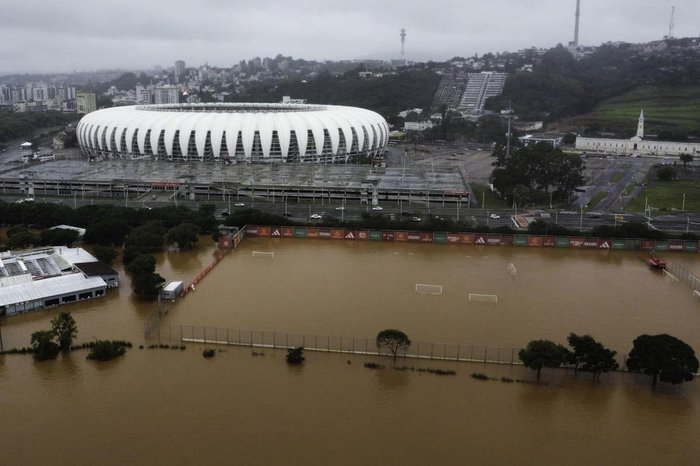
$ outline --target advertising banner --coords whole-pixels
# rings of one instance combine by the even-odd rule
[[[350,230],[346,230],[344,234],[344,239],[347,240],[354,240],[359,239],[358,236],[358,232],[356,231]]]
[[[529,239],[528,235],[524,235],[520,234],[519,235],[515,235],[515,245],[518,246],[528,246],[529,244]]]
[[[556,247],[556,237],[552,236],[547,236],[543,237],[543,247],[547,247],[551,248]]]
[[[268,226],[259,226],[257,227],[258,231],[258,236],[265,237],[266,237],[270,236],[271,230],[272,229]]]
[[[641,248],[641,240],[637,239],[627,239],[626,242],[626,249],[629,250],[640,250]]]
[[[474,237],[474,244],[479,245],[486,245],[487,243],[486,239],[486,235],[482,234],[475,234]]]
[[[446,244],[447,242],[447,233],[445,232],[435,232],[434,231],[433,236],[434,243],[442,244]]]
[[[400,242],[404,242],[408,241],[408,232],[404,231],[395,231],[394,237],[394,241]]]
[[[294,236],[294,227],[285,226],[281,228],[282,237],[287,238],[293,238]]]
[[[295,227],[294,230],[294,234],[295,238],[304,239],[307,237],[307,231],[306,227]]]
[[[407,233],[408,241],[413,242],[419,242],[421,241],[421,237],[420,232],[416,231],[410,231]]]
[[[382,231],[382,240],[385,241],[394,241],[394,231]]]
[[[474,234],[470,233],[460,233],[460,240],[461,244],[474,244]]]
[[[457,233],[447,233],[447,242],[450,244],[459,244],[460,240],[460,235]]]
[[[357,231],[357,238],[358,240],[362,240],[364,241],[369,240],[369,231],[365,230],[359,230],[361,231]]]
[[[612,241],[612,248],[615,250],[623,250],[627,249],[627,240],[622,238],[614,238]]]
[[[542,247],[543,243],[543,237],[541,236],[531,236],[527,237],[527,245],[531,247]]]
[[[570,237],[569,240],[569,246],[572,248],[582,248],[584,243],[584,238],[580,237]]]
[[[655,247],[656,251],[668,251],[670,245],[668,241],[663,240],[657,240],[656,243]]]
[[[599,238],[597,242],[597,245],[598,249],[607,250],[611,249],[612,247],[612,239],[609,239]]]
[[[318,235],[319,239],[331,239],[331,229],[329,228],[321,228],[319,229],[319,233]]]
[[[246,228],[246,234],[247,234],[251,236],[257,236],[258,234],[258,227],[255,225],[247,225]]]
[[[596,238],[584,238],[582,246],[584,248],[590,248],[590,249],[594,248],[598,248],[598,239]]]
[[[684,247],[683,242],[684,244],[683,240],[671,240],[669,244],[669,250],[672,251],[683,251]]]
[[[378,241],[382,240],[382,232],[380,231],[374,230],[370,230],[369,233],[369,239],[373,241]]]
[[[343,229],[332,229],[331,232],[331,238],[335,240],[340,240],[344,239],[345,234],[345,230]]]
[[[501,235],[501,245],[506,246],[513,246],[514,244],[514,235],[507,235],[503,234],[505,235]]]
[[[650,251],[655,249],[656,247],[656,241],[654,240],[641,240],[640,247],[643,250]]]
[[[315,227],[308,227],[307,230],[306,237],[309,239],[317,239],[319,236],[319,229]]]
[[[433,233],[431,232],[420,232],[420,238],[421,242],[428,243],[432,243],[433,241]]]
[[[684,251],[687,252],[697,252],[698,250],[698,242],[696,241],[684,241]]]
[[[281,233],[281,228],[279,227],[271,227],[270,234],[270,236],[275,238],[279,238],[282,236]]]
[[[500,246],[502,243],[502,239],[501,235],[488,234],[490,235],[486,235],[486,244],[490,246]]]
[[[570,242],[569,237],[562,236],[564,237],[556,237],[556,247],[559,248],[567,248],[570,246]]]

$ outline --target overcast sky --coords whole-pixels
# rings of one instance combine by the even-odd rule
[[[184,59],[189,67],[206,63],[228,67],[245,58],[283,55],[309,59],[400,58],[400,28],[406,28],[406,58],[413,60],[443,60],[456,56],[470,56],[476,53],[511,51],[532,46],[549,47],[573,40],[575,0],[344,0],[31,0],[2,0],[0,10],[0,75],[16,72],[83,71],[110,68],[149,69],[156,65],[171,67],[176,59]],[[642,42],[659,39],[668,33],[671,6],[676,5],[675,37],[700,36],[700,0],[581,0],[580,44],[595,45],[609,41]]]

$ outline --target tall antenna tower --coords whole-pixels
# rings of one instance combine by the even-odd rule
[[[674,33],[675,23],[674,19],[675,13],[675,6],[671,6],[671,13],[670,17],[668,34],[667,38],[670,39],[674,37]]]
[[[403,28],[402,27],[400,35],[401,39],[401,55],[405,55],[405,46],[406,30]]]
[[[575,24],[574,39],[573,44],[576,48],[579,44],[579,32],[580,10],[580,0],[577,0],[575,18]]]

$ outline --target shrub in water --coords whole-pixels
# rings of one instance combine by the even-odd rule
[[[127,346],[124,341],[117,341],[99,340],[92,343],[90,352],[87,357],[87,359],[103,361],[108,361],[124,354]]]
[[[287,363],[293,365],[300,365],[305,359],[303,355],[304,347],[296,347],[288,349],[286,359]]]
[[[204,358],[211,358],[215,356],[215,350],[210,348],[203,350],[203,354],[202,352]]]

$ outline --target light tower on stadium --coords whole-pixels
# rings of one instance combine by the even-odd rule
[[[405,28],[402,28],[401,31],[400,35],[401,39],[401,54],[402,56],[405,55],[405,44],[406,32]]]

